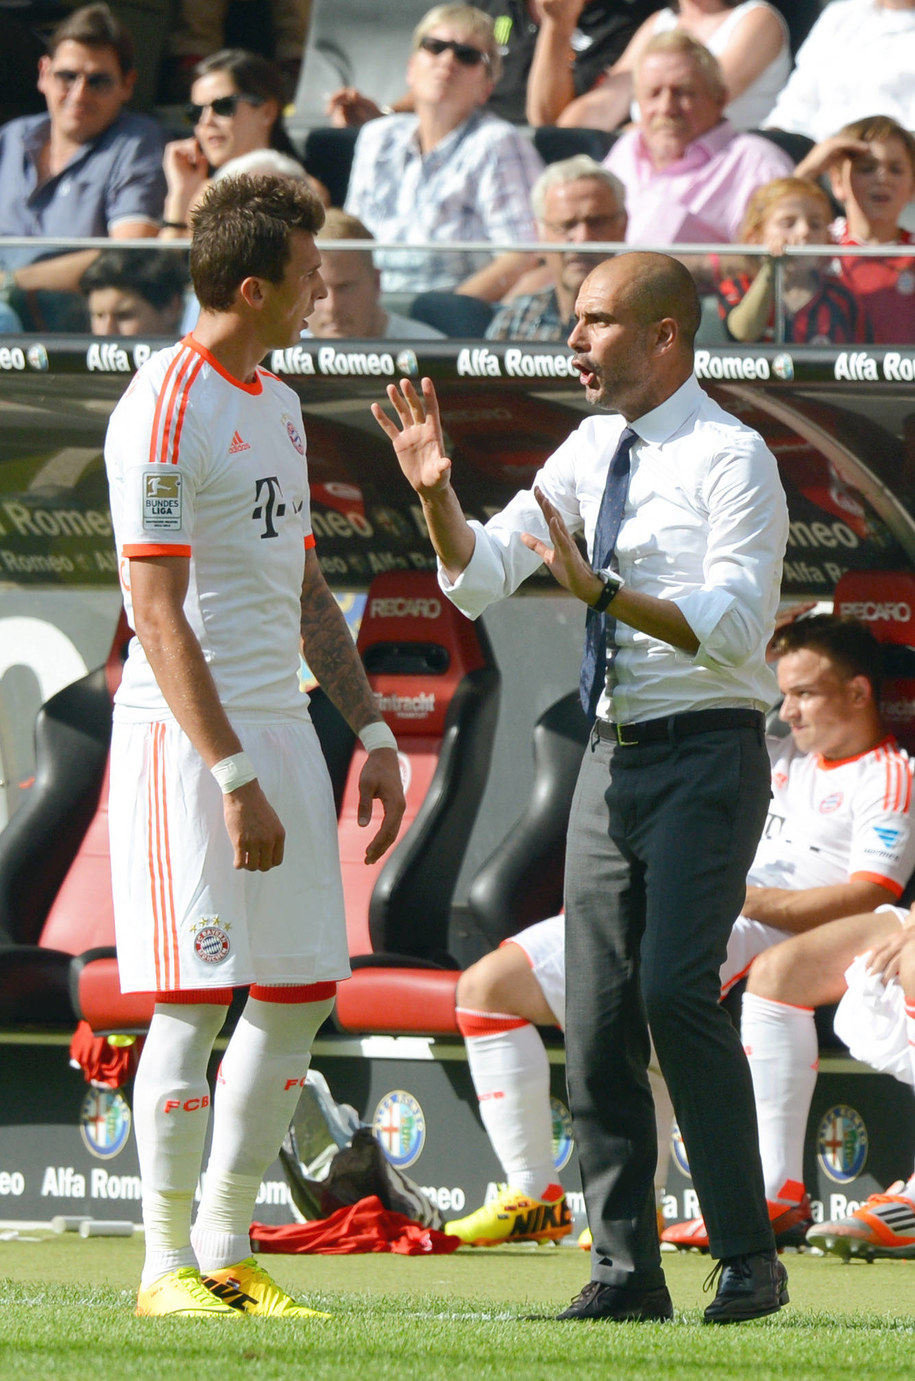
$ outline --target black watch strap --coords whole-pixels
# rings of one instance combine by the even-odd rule
[[[594,572],[603,582],[603,588],[597,598],[590,606],[596,612],[600,613],[604,612],[622,587],[624,582],[619,574],[611,570],[606,569]]]

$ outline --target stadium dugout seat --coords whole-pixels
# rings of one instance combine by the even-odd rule
[[[0,835],[0,1025],[74,1026],[76,1019],[70,996],[70,968],[73,956],[90,947],[113,943],[113,923],[108,865],[107,824],[107,769],[112,697],[119,680],[128,631],[122,616],[107,663],[54,695],[39,711],[35,729],[36,775],[22,806]]]
[[[468,891],[468,908],[479,928],[494,947],[523,928],[558,912],[562,905],[566,830],[573,792],[588,734],[588,725],[576,690],[557,701],[540,716],[532,732],[534,775],[531,791],[523,812],[502,842],[477,872]]]
[[[416,294],[410,306],[409,316],[441,331],[450,338],[475,339],[483,337],[494,313],[493,305],[479,298],[470,295],[452,292],[428,290]]]
[[[544,162],[549,164],[580,154],[586,154],[601,163],[618,137],[619,132],[580,127],[540,126],[532,130],[533,143]]]
[[[497,715],[500,678],[483,627],[465,618],[443,597],[433,574],[416,572],[379,575],[370,588],[357,645],[386,719],[397,735],[408,805],[397,844],[384,859],[368,867],[363,861],[367,832],[357,825],[358,778],[365,756],[360,746],[354,745],[340,799],[339,832],[349,946],[354,973],[338,990],[336,1021],[344,1030],[391,1032],[455,1030],[453,993],[458,966],[447,950],[454,889],[488,774]],[[338,744],[345,727],[319,692],[314,697],[314,721],[333,775],[345,754]]]

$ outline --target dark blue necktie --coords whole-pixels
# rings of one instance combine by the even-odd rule
[[[608,567],[614,551],[626,503],[630,469],[630,451],[638,435],[627,426],[623,431],[610,464],[596,524],[591,565],[596,571]],[[589,722],[594,719],[598,703],[606,682],[607,648],[616,624],[611,615],[588,608],[586,617],[585,640],[580,677],[580,699]]]

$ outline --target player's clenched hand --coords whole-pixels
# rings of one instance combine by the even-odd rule
[[[397,414],[396,420],[390,418],[380,404],[372,404],[371,411],[379,425],[392,442],[401,469],[414,490],[421,495],[431,495],[448,487],[451,474],[451,460],[446,456],[437,396],[432,381],[423,377],[421,397],[409,380],[402,380],[400,388],[391,383],[385,391]]]
[[[358,825],[366,828],[372,821],[374,800],[380,801],[383,811],[382,823],[366,847],[365,862],[370,865],[380,859],[397,837],[406,806],[397,751],[392,748],[378,748],[368,753],[359,778]]]
[[[533,534],[521,533],[521,541],[541,558],[558,582],[571,593],[586,603],[592,603],[597,593],[594,573],[572,537],[560,513],[539,488],[535,488],[534,493],[547,524],[552,545]]]
[[[233,867],[249,871],[266,871],[281,864],[284,856],[285,829],[256,779],[223,796],[225,823],[233,849]]]

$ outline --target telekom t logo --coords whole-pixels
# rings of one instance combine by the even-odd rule
[[[252,513],[252,520],[264,519],[264,530],[259,534],[262,539],[275,537],[279,535],[274,525],[274,518],[280,519],[285,513],[286,509],[279,480],[276,476],[260,478],[255,482],[256,490],[255,497],[256,505]]]

